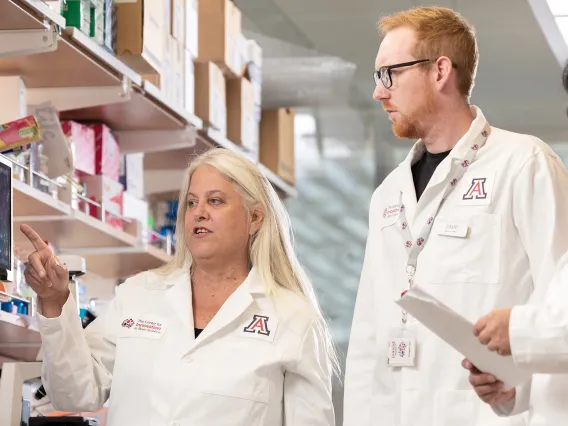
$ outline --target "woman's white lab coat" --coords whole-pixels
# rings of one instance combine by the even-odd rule
[[[419,256],[414,282],[474,323],[482,316],[495,309],[526,303],[535,289],[546,290],[558,261],[568,250],[568,175],[561,161],[546,144],[534,137],[512,133],[493,127],[486,143],[441,207],[434,221],[430,236]],[[354,315],[346,367],[344,426],[472,426],[525,425],[524,417],[500,418],[476,396],[468,380],[468,372],[460,366],[464,357],[410,316],[407,327],[416,337],[416,366],[390,368],[387,363],[388,338],[400,337],[401,310],[394,302],[407,287],[406,266],[408,258],[405,233],[398,221],[401,193],[409,228],[414,238],[433,214],[445,188],[453,163],[458,167],[487,122],[478,108],[472,107],[475,119],[467,133],[437,168],[420,200],[416,201],[411,164],[424,148],[418,142],[405,161],[389,175],[373,195],[370,208],[369,231],[365,258]],[[455,225],[467,231],[458,235],[446,231]]]
[[[194,339],[191,287],[188,272],[180,271],[165,277],[152,272],[141,273],[122,284],[109,308],[84,331],[72,300],[68,300],[60,317],[49,319],[39,316],[39,324],[43,345],[43,379],[50,399],[59,410],[92,411],[100,409],[109,397],[108,426],[144,425],[153,426],[334,426],[334,413],[331,397],[331,373],[313,312],[300,298],[286,291],[282,297],[275,300],[267,297],[262,283],[253,269],[246,281],[233,293],[198,338]]]

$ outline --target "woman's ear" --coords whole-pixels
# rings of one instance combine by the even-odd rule
[[[257,233],[261,226],[264,219],[264,212],[259,208],[253,208],[251,211],[251,217],[250,232],[249,230],[250,235],[253,235]]]

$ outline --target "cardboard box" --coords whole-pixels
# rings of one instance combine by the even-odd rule
[[[27,90],[24,81],[18,76],[0,76],[0,93],[2,93],[2,102],[0,105],[0,123],[5,123],[17,120],[27,115]]]
[[[193,59],[190,52],[186,50],[184,57],[184,106],[187,111],[192,114],[195,114],[195,72]]]
[[[221,134],[226,135],[227,127],[226,96],[226,92],[225,79],[220,68],[210,61],[206,63],[195,63],[195,114],[200,118],[213,127],[219,130]]]
[[[95,176],[85,176],[81,178],[81,182],[85,184],[87,196],[92,201],[102,204],[105,214],[104,220],[110,225],[118,229],[124,229],[124,225],[122,219],[116,216],[122,216],[123,212],[123,188],[120,183],[106,176],[97,175]],[[89,214],[94,217],[102,219],[102,212],[100,208],[93,205],[89,205]]]
[[[198,51],[197,62],[203,62],[212,61],[218,65],[228,77],[236,77],[241,75],[239,42],[238,38],[242,33],[242,19],[241,12],[233,2],[229,0],[201,0],[198,5],[198,17],[199,23],[198,34]]]
[[[73,156],[73,161],[74,169],[82,174],[91,175],[96,175],[96,152],[95,133],[93,129],[86,125],[72,121],[64,121],[62,124],[62,129],[66,138],[70,144]]]
[[[185,0],[185,49],[190,52],[192,59],[197,58],[199,50],[198,48],[199,32],[198,12],[199,0]]]
[[[171,35],[179,42],[183,45],[185,42],[185,22],[186,18],[185,13],[185,6],[186,0],[171,0],[172,17],[171,22]]]
[[[263,110],[260,125],[260,162],[290,184],[294,184],[295,179],[294,156],[294,124],[295,110],[290,108],[281,108],[273,110]]]
[[[150,74],[161,71],[164,58],[164,17],[165,13],[163,0],[155,0],[151,1],[135,0],[135,2],[123,3],[116,3],[117,28],[116,51],[118,57],[136,71],[142,74]]]
[[[112,179],[113,180],[118,182],[119,178],[120,161],[119,154],[119,146],[110,129],[105,124],[92,124],[88,126],[94,130],[95,140],[95,174],[99,175],[103,175]]]
[[[252,84],[244,78],[227,80],[227,138],[234,143],[239,144],[253,153],[258,154],[259,123],[255,120],[254,113],[254,104]]]
[[[124,190],[136,197],[141,199],[145,197],[144,188],[144,153],[132,153],[134,154],[120,155],[120,161],[119,182],[123,185]]]

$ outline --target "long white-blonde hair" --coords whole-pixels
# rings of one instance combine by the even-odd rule
[[[216,148],[208,151],[192,160],[185,173],[179,198],[176,226],[176,247],[174,259],[155,271],[161,274],[168,274],[185,267],[191,267],[192,258],[185,241],[185,217],[187,209],[187,197],[192,176],[199,166],[206,165],[213,167],[227,179],[234,184],[249,209],[258,208],[263,211],[264,217],[260,229],[249,241],[249,261],[256,269],[269,297],[275,297],[281,289],[287,289],[306,300],[314,309],[318,317],[318,328],[324,340],[325,349],[335,374],[339,376],[339,361],[325,319],[317,301],[314,289],[306,273],[298,260],[293,247],[293,236],[290,219],[284,205],[272,185],[260,170],[250,161],[241,155],[224,148]]]

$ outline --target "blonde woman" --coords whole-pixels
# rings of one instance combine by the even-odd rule
[[[283,205],[268,181],[251,162],[227,150],[216,149],[199,156],[188,168],[180,195],[177,225],[177,246],[174,260],[160,269],[137,274],[121,285],[109,308],[84,331],[68,289],[66,269],[30,227],[23,225],[22,230],[37,249],[30,257],[26,278],[38,295],[41,313],[38,317],[44,352],[43,380],[50,399],[58,409],[70,411],[95,411],[109,400],[108,426],[142,425],[215,426],[334,426],[334,412],[331,396],[331,377],[337,363],[327,329],[315,299],[313,290],[292,249],[289,219]]]

